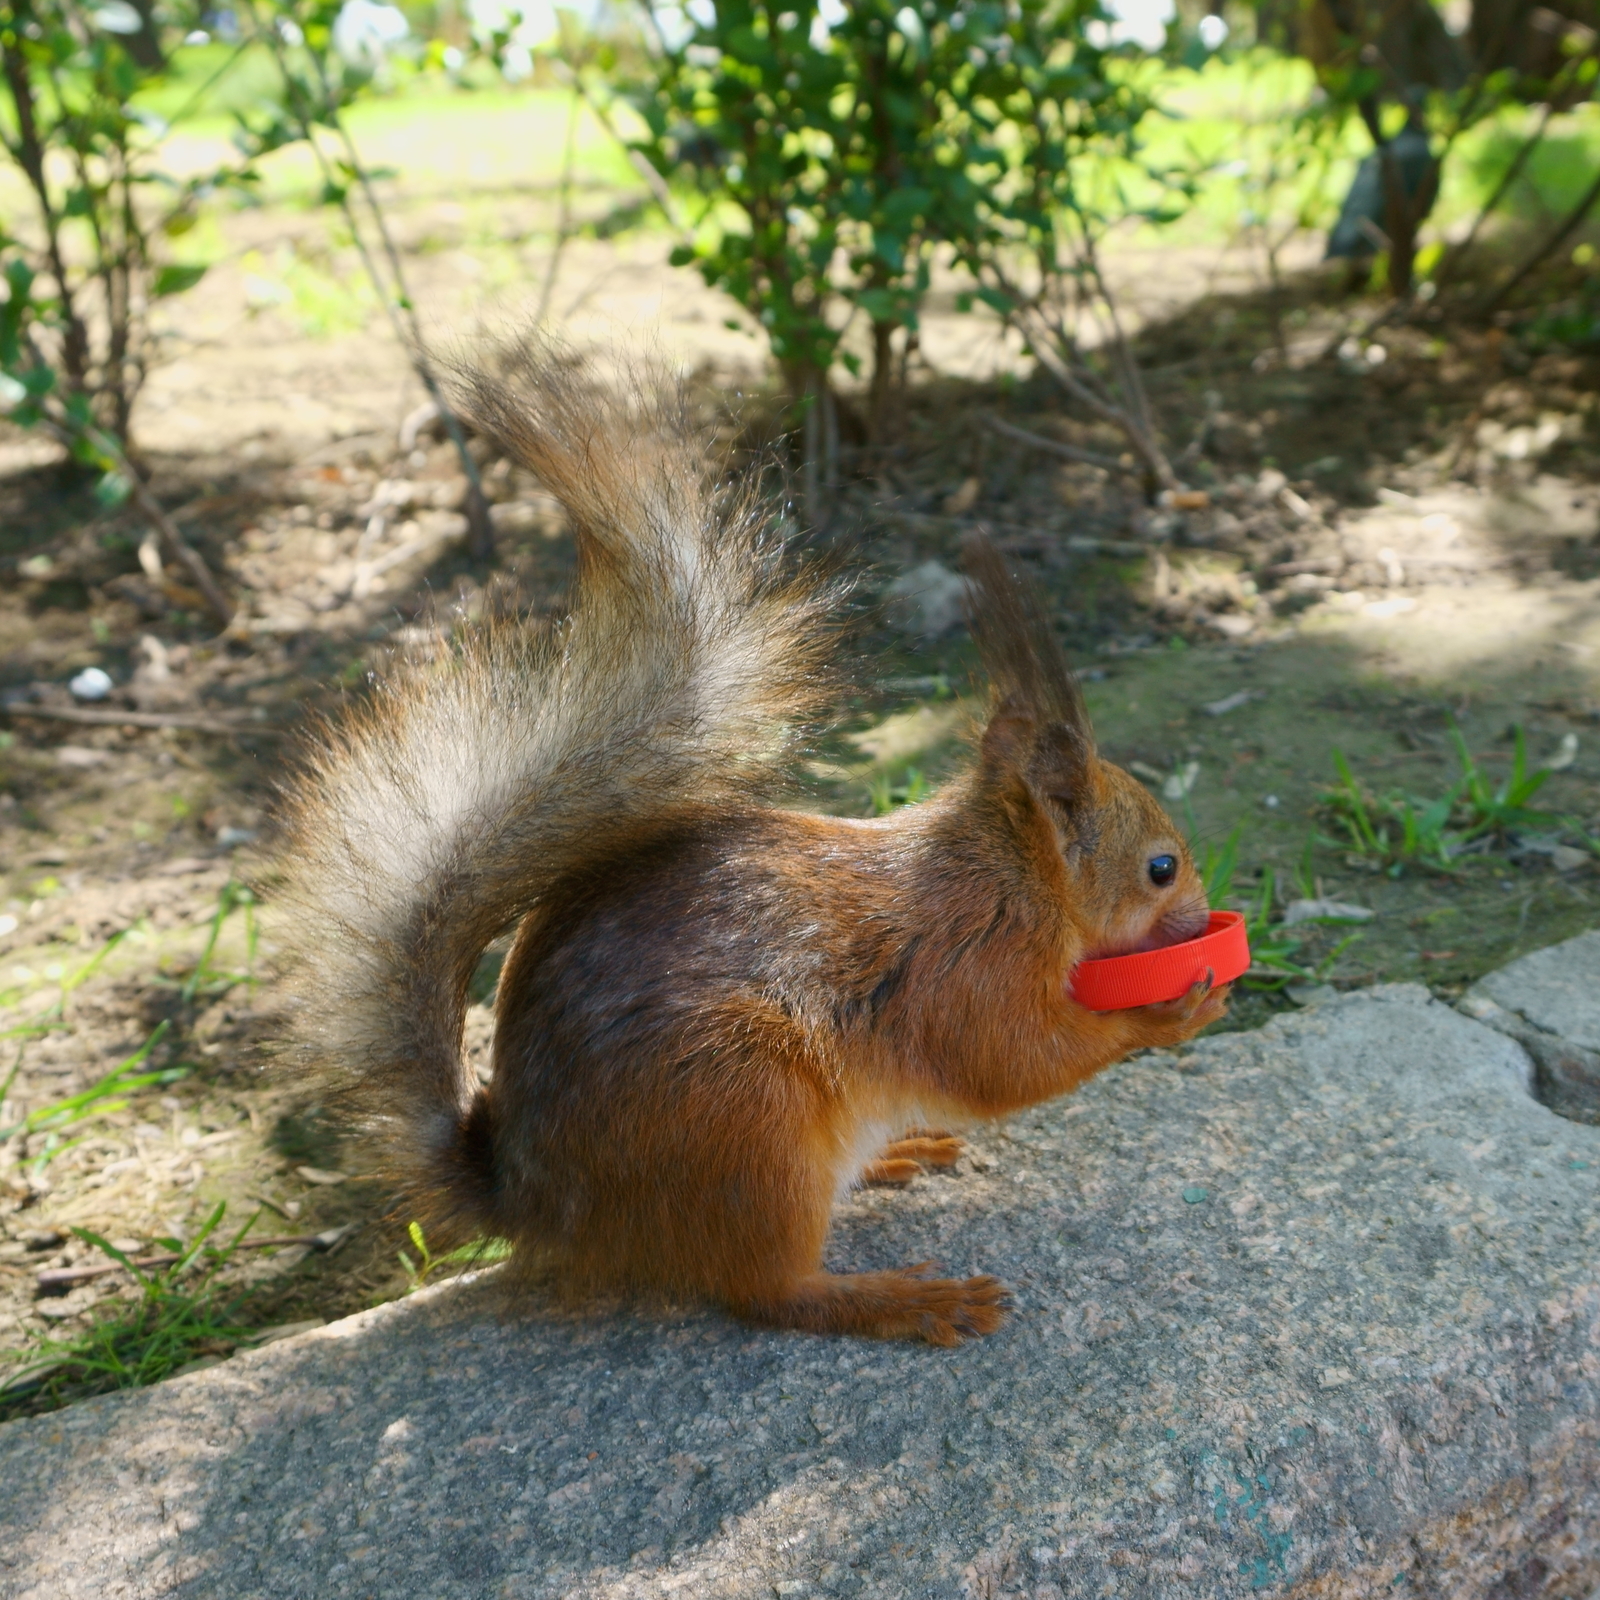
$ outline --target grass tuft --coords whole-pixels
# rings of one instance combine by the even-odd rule
[[[226,1202],[219,1202],[189,1245],[170,1238],[156,1242],[178,1254],[178,1259],[159,1271],[138,1267],[128,1255],[91,1229],[74,1228],[73,1233],[128,1271],[140,1287],[138,1298],[95,1320],[84,1332],[70,1340],[39,1339],[22,1359],[25,1363],[0,1386],[0,1416],[44,1409],[96,1394],[158,1382],[205,1358],[227,1356],[252,1333],[239,1317],[250,1290],[225,1298],[220,1294],[216,1276],[229,1262],[262,1212],[256,1211],[227,1243],[217,1246],[210,1241],[225,1217]]]

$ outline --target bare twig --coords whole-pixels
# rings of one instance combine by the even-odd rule
[[[25,703],[0,705],[0,713],[15,718],[31,717],[91,726],[131,726],[156,729],[169,728],[223,735],[249,734],[276,738],[283,731],[264,724],[174,713],[90,709],[74,707],[49,707]]]
[[[1481,314],[1488,314],[1499,308],[1518,287],[1565,243],[1600,199],[1600,175],[1593,182],[1559,226],[1529,254],[1520,267],[1480,307]]]
[[[885,507],[878,514],[883,517],[932,527],[999,535],[1002,546],[1015,552],[1032,545],[1042,547],[1050,546],[1072,555],[1130,557],[1148,555],[1155,546],[1138,541],[1106,539],[1082,535],[1064,535],[1051,530],[989,519],[971,519]]]
[[[329,193],[336,194],[362,265],[380,299],[399,344],[409,353],[413,369],[438,409],[440,419],[455,450],[468,486],[465,506],[474,559],[486,560],[493,553],[493,528],[477,464],[468,450],[465,434],[432,369],[419,316],[408,289],[403,264],[365,166],[341,115],[320,57],[314,49],[308,53],[321,88],[323,105],[308,108],[288,62],[283,38],[277,29],[255,17],[255,33],[267,44],[285,86],[285,102],[303,139],[310,147]],[[318,121],[332,128],[343,146],[349,171],[365,198],[394,282],[386,283],[371,252],[346,185],[339,183],[329,160],[315,134]]]
[[[398,331],[396,304],[405,310],[410,326],[410,340],[401,335],[401,343],[411,351],[413,366],[435,404],[468,483],[464,509],[469,523],[471,552],[475,560],[487,560],[494,552],[494,530],[478,467],[469,450],[460,421],[448,403],[432,369],[419,316],[408,289],[401,259],[367,172],[342,118],[335,112],[329,112],[373,218],[394,278],[395,292],[392,303],[385,298]],[[356,235],[354,212],[347,202],[343,205]],[[382,293],[381,281],[373,274],[369,256],[367,269]]]
[[[391,551],[370,561],[364,562],[357,567],[349,593],[356,599],[364,599],[368,595],[373,580],[437,543],[460,536],[449,531],[437,529],[420,534]]]
[[[186,567],[209,607],[225,627],[233,620],[234,609],[199,553],[186,539],[152,492],[131,465],[118,442],[102,430],[46,414],[38,424],[69,449],[81,436],[109,462],[128,487],[130,498],[173,553]]]
[[[1554,99],[1546,104],[1536,128],[1517,150],[1502,177],[1475,217],[1465,237],[1448,251],[1435,273],[1434,282],[1442,287],[1469,252],[1486,220],[1498,207],[1543,139],[1555,109]]]
[[[582,101],[603,129],[624,152],[631,165],[649,189],[654,200],[675,233],[685,240],[691,236],[692,230],[680,212],[666,180],[640,151],[630,145],[616,125],[607,107],[596,98],[584,80],[579,66],[564,50],[561,59],[567,70],[573,91]]]
[[[129,1270],[122,1263],[111,1262],[89,1266],[45,1270],[37,1274],[36,1283],[39,1291],[47,1294],[63,1292],[74,1286],[109,1274]],[[234,1248],[247,1250],[274,1247],[281,1248],[301,1246],[325,1253],[343,1241],[349,1230],[347,1225],[316,1234],[250,1239],[239,1242]],[[141,1271],[174,1265],[183,1259],[183,1254],[171,1252],[132,1260],[130,1266]]]
[[[131,484],[131,497],[143,515],[152,523],[171,550],[188,570],[196,585],[219,620],[226,626],[233,620],[234,610],[199,553],[185,538],[149,489],[123,458],[121,471]]]
[[[1113,307],[1109,307],[1113,361],[1123,382],[1125,403],[1120,405],[1098,393],[1091,375],[1071,360],[1072,342],[1064,327],[1055,325],[1035,301],[1021,294],[1001,277],[1000,286],[1013,306],[1008,319],[1024,337],[1037,360],[1069,395],[1125,436],[1145,467],[1146,477],[1168,491],[1180,492],[1184,489],[1154,435],[1142,388]],[[1110,292],[1101,279],[1096,283],[1103,300]]]
[[[534,323],[542,327],[546,320],[557,283],[562,256],[571,236],[571,207],[577,131],[582,97],[574,90],[570,104],[565,135],[559,191],[557,230],[540,295]]]
[[[1134,465],[1103,454],[1052,439],[1017,426],[995,416],[986,414],[981,419],[984,426],[997,433],[1033,448],[1055,455],[1067,460],[1097,467],[1109,471],[1138,473],[1140,469]]]

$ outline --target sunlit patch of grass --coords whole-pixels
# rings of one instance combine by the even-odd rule
[[[1505,842],[1514,831],[1561,825],[1562,818],[1529,805],[1557,769],[1529,766],[1523,728],[1515,726],[1512,768],[1502,781],[1494,785],[1478,764],[1458,726],[1451,724],[1450,731],[1461,774],[1442,795],[1426,800],[1396,790],[1379,794],[1357,780],[1341,750],[1332,752],[1340,782],[1324,792],[1323,809],[1344,836],[1322,842],[1343,850],[1353,859],[1398,878],[1408,864],[1444,871],[1459,870],[1461,856],[1469,849]]]
[[[156,1241],[177,1258],[158,1271],[140,1267],[123,1251],[91,1229],[75,1228],[72,1232],[129,1272],[139,1287],[139,1296],[94,1319],[86,1330],[71,1339],[38,1338],[28,1350],[10,1353],[20,1364],[0,1387],[0,1412],[39,1409],[100,1393],[159,1382],[200,1358],[228,1355],[252,1334],[241,1315],[251,1290],[225,1295],[217,1279],[261,1213],[257,1211],[225,1245],[210,1243],[225,1216],[226,1202],[219,1202],[189,1245],[173,1238]]]
[[[482,1238],[437,1256],[431,1252],[420,1224],[414,1220],[408,1226],[408,1236],[417,1253],[415,1257],[402,1247],[397,1253],[399,1261],[407,1276],[407,1294],[426,1286],[433,1274],[441,1268],[453,1266],[471,1267],[491,1264],[508,1258],[512,1252],[510,1242],[499,1238]]]

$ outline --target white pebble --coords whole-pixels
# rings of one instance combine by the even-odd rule
[[[100,667],[89,667],[80,672],[69,681],[69,689],[75,698],[87,701],[98,701],[107,697],[114,687],[113,679]]]

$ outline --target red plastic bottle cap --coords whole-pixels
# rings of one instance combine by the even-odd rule
[[[1158,949],[1077,963],[1070,979],[1073,1000],[1093,1011],[1109,1011],[1131,1008],[1178,999],[1211,971],[1216,986],[1234,981],[1250,967],[1250,957],[1244,915],[1235,911],[1212,911],[1206,933],[1187,942]]]

